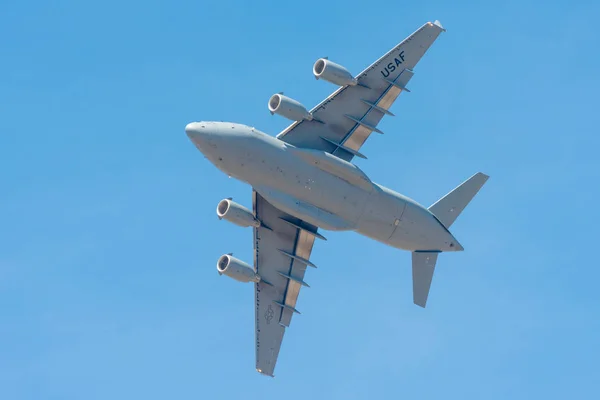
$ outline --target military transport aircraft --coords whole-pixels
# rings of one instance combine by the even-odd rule
[[[298,102],[280,93],[273,95],[268,102],[269,111],[295,121],[274,138],[254,128],[236,123],[216,122],[191,122],[184,129],[193,143],[214,165],[225,173],[252,186],[252,211],[228,198],[219,202],[216,210],[218,217],[243,227],[254,227],[254,268],[228,253],[217,260],[217,272],[242,282],[253,282],[255,287],[255,338],[257,371],[272,377],[284,334],[295,312],[300,288],[310,286],[304,281],[307,268],[317,268],[310,258],[315,239],[325,240],[317,228],[334,231],[352,230],[391,246],[412,252],[413,302],[425,308],[438,253],[450,251],[463,251],[462,247],[448,229],[489,177],[478,172],[427,209],[411,199],[375,183],[359,168],[350,161],[355,157],[367,158],[359,151],[372,132],[382,134],[377,125],[384,115],[393,115],[389,110],[393,103],[413,76],[413,68],[444,29],[438,21],[428,22],[355,77],[344,67],[325,58],[315,61],[313,75],[340,87],[310,111]]]

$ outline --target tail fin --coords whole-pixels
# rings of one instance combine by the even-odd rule
[[[435,252],[412,252],[412,266],[413,288],[413,303],[425,308],[432,280],[437,259],[439,253]]]
[[[489,178],[490,177],[480,172],[474,175],[429,207],[429,211],[434,214],[439,221],[448,229]],[[413,300],[416,305],[425,308],[439,252],[421,252],[417,251],[412,253]]]
[[[429,207],[429,211],[434,214],[443,225],[448,229],[464,209],[490,177],[480,172],[474,175]]]

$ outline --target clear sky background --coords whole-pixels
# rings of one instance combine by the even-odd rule
[[[555,399],[600,397],[599,206],[600,186],[599,133],[600,5],[597,1],[393,2],[332,1],[256,2],[227,1],[3,1],[0,5],[0,399],[345,399]],[[440,256],[427,309],[412,305],[410,255],[352,233],[325,233],[329,241],[316,243],[312,260],[321,267],[306,274],[312,287],[302,291],[291,327],[286,334],[273,380],[254,370],[254,288],[217,275],[216,258],[228,252],[252,261],[252,232],[216,219],[216,202],[228,196],[250,207],[250,187],[224,176],[195,149],[183,131],[188,121],[217,120],[241,122],[275,135],[289,123],[267,111],[268,96],[282,90],[311,108],[336,88],[313,78],[311,68],[316,58],[328,56],[356,74],[423,24],[438,18],[447,29],[417,66],[409,88],[392,107],[396,118],[385,118],[379,126],[387,135],[372,137],[363,149],[369,159],[356,161],[375,181],[429,205],[478,170],[492,176],[452,229],[467,251]]]

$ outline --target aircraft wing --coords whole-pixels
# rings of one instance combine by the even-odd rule
[[[388,110],[402,91],[410,91],[405,87],[412,77],[414,67],[444,29],[439,21],[428,22],[358,75],[356,86],[342,86],[310,111],[315,119],[295,122],[276,136],[280,139],[297,147],[318,149],[329,152],[349,162],[355,156],[366,158],[359,151],[372,132],[383,133],[376,127],[384,115],[394,115]]]
[[[296,304],[301,286],[309,286],[303,281],[307,267],[316,267],[308,260],[316,237],[324,239],[317,231],[316,227],[291,216],[270,204],[259,194],[253,190],[253,211],[256,218],[262,222],[261,226],[254,229],[254,267],[262,280],[255,284],[255,311],[256,371],[272,377],[285,330],[290,324],[293,313],[297,313]]]

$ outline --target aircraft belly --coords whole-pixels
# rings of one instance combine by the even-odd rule
[[[362,234],[384,243],[387,243],[400,223],[400,219],[404,210],[406,203],[401,199],[391,195],[387,189],[377,186],[369,198],[364,212],[361,217],[359,222],[357,231]]]
[[[447,232],[426,209],[416,204],[408,203],[406,209],[397,228],[390,239],[390,245],[395,247],[413,251],[416,250],[440,250],[445,247],[444,243],[448,241],[450,236]]]
[[[292,153],[279,148],[276,152],[271,149],[265,149],[261,156],[254,159],[251,170],[245,173],[252,175],[248,180],[266,199],[290,214],[306,220],[324,229],[343,230],[350,230],[355,228],[367,202],[369,192],[321,169],[307,163]]]
[[[293,216],[301,219],[309,223],[327,230],[341,231],[342,230],[351,230],[355,227],[351,222],[347,221],[335,214],[318,207],[310,203],[306,202],[270,187],[265,187],[255,186],[255,190],[271,204],[281,210]]]

